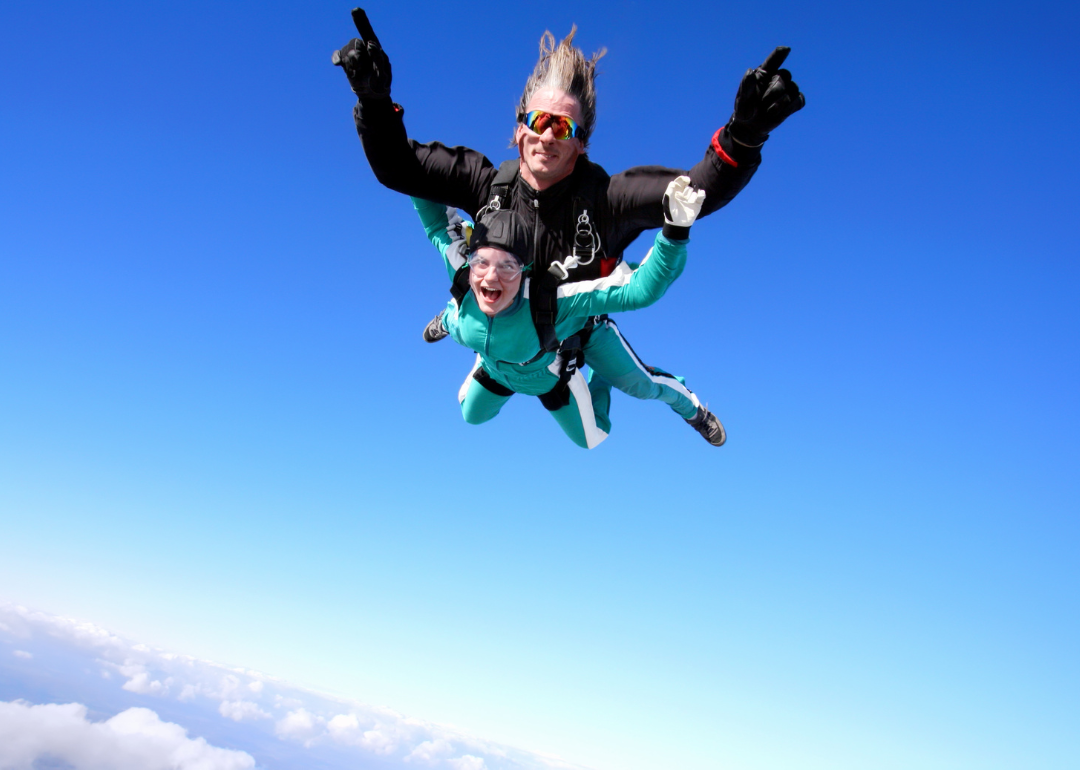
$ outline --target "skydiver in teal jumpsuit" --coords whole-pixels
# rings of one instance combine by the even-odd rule
[[[606,438],[610,430],[609,408],[611,383],[595,375],[587,382],[568,352],[542,352],[529,307],[529,278],[521,276],[531,240],[523,222],[513,211],[497,211],[484,217],[475,229],[470,246],[450,225],[446,206],[414,198],[414,203],[429,238],[439,250],[452,281],[468,262],[469,290],[449,303],[441,321],[455,341],[477,352],[476,364],[458,394],[465,421],[476,425],[495,417],[513,393],[539,396],[564,431],[578,446],[593,448]],[[689,229],[701,207],[705,194],[690,187],[688,178],[682,176],[669,185],[664,231],[657,234],[653,247],[635,271],[623,262],[611,275],[595,280],[564,284],[558,288],[556,331],[561,340],[586,326],[592,316],[643,308],[659,300],[685,267]],[[650,376],[655,383],[649,394],[631,394],[663,400],[717,446],[724,442],[723,428],[679,378],[652,369]],[[604,347],[595,347],[593,355],[603,355]]]

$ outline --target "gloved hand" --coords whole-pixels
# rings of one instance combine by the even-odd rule
[[[690,176],[678,176],[670,182],[663,197],[663,202],[665,217],[665,224],[663,230],[665,237],[681,240],[689,237],[689,229],[700,212],[706,195],[703,190],[698,190],[691,186]]]
[[[759,68],[747,70],[740,84],[735,100],[734,112],[727,125],[727,131],[736,142],[751,147],[758,147],[768,139],[769,133],[792,114],[805,106],[805,99],[788,70],[779,68],[790,52],[790,48],[781,46],[776,48]]]
[[[361,37],[352,39],[341,49],[332,53],[332,63],[343,68],[354,93],[360,98],[389,98],[392,74],[389,60],[372,29],[364,11],[360,8],[354,8],[352,12],[353,21]]]
[[[446,208],[448,223],[446,230],[452,241],[463,241],[466,248],[472,235],[473,227],[473,223],[466,220],[461,217],[456,207],[448,206]]]

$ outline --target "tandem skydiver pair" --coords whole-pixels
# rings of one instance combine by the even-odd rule
[[[608,276],[594,280],[564,283],[556,288],[553,330],[561,344],[552,351],[540,347],[532,290],[534,279],[523,275],[532,234],[516,212],[506,208],[484,214],[467,243],[442,204],[413,198],[428,236],[441,253],[453,286],[453,297],[439,319],[453,339],[477,353],[475,366],[458,393],[465,421],[475,424],[491,420],[514,393],[536,395],[575,444],[589,449],[597,446],[610,432],[609,408],[611,384],[598,374],[597,356],[604,356],[602,347],[585,354],[592,334],[607,327],[619,332],[605,314],[642,308],[658,300],[683,270],[690,227],[705,198],[704,192],[694,190],[685,175],[670,182],[666,199],[667,221],[649,253],[636,270],[621,262]],[[677,412],[693,419],[700,411],[709,414],[679,379],[658,371],[649,374],[661,396]],[[723,444],[723,427],[713,418],[717,444]],[[592,369],[587,383],[580,369],[586,363]]]
[[[342,66],[358,99],[353,116],[371,167],[382,184],[416,198],[463,210],[474,218],[495,211],[513,211],[530,235],[531,274],[528,279],[533,355],[558,353],[562,343],[577,337],[594,383],[591,402],[604,404],[602,424],[611,385],[638,398],[657,398],[665,401],[716,447],[726,438],[718,419],[698,404],[679,379],[644,364],[609,319],[589,320],[577,331],[559,327],[559,292],[571,283],[609,278],[620,265],[624,249],[644,230],[665,225],[664,196],[675,177],[688,176],[686,186],[705,193],[701,216],[723,207],[746,185],[760,162],[760,149],[773,129],[805,103],[789,72],[779,68],[789,49],[777,48],[761,67],[747,71],[739,87],[731,119],[712,136],[702,160],[688,171],[654,166],[637,167],[611,177],[585,154],[595,121],[595,67],[604,50],[588,59],[572,43],[575,30],[557,45],[549,32],[541,38],[540,57],[518,104],[515,137],[519,157],[498,170],[485,156],[470,149],[410,141],[404,128],[402,108],[390,100],[391,67],[362,10],[356,9],[352,15],[362,39],[354,39],[334,54],[334,63]],[[433,221],[435,209],[418,204],[426,226]],[[477,422],[486,411],[463,414]]]

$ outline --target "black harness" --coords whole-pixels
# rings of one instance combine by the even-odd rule
[[[584,350],[594,328],[605,316],[592,317],[583,328],[565,340],[559,340],[555,331],[557,316],[557,287],[572,275],[574,280],[587,280],[600,277],[603,249],[594,220],[598,209],[594,201],[601,199],[608,180],[606,174],[589,174],[574,196],[573,207],[575,230],[571,253],[561,262],[552,260],[538,248],[540,225],[538,214],[533,223],[533,257],[529,302],[532,320],[540,345],[540,350],[532,359],[517,365],[532,364],[551,351],[557,354],[559,381],[552,390],[538,397],[546,409],[554,411],[570,403],[569,383],[575,372],[584,365]],[[477,222],[488,212],[509,207],[512,193],[520,171],[519,159],[511,159],[502,162],[490,188],[489,201],[476,215]],[[469,266],[467,262],[455,272],[451,287],[451,293],[459,307],[471,289],[469,281]],[[494,381],[481,365],[472,375],[484,388],[497,395],[508,396],[514,392]]]

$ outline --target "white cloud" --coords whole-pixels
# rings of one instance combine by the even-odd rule
[[[238,700],[236,701],[223,701],[219,707],[219,713],[224,716],[238,722],[246,720],[265,719],[272,718],[272,715],[261,709],[256,703],[249,701]]]
[[[443,757],[449,754],[453,753],[453,747],[451,743],[442,739],[425,741],[416,747],[405,759],[405,761],[416,761],[434,765]]]
[[[463,755],[462,757],[448,760],[448,763],[456,770],[488,770],[483,758],[471,755]]]
[[[362,721],[356,714],[338,714],[329,721],[327,728],[328,735],[338,744],[357,746],[377,754],[386,755],[393,753],[398,747],[400,741],[408,738],[396,725],[377,722],[372,724],[367,720]]]
[[[274,706],[280,709],[292,709],[302,705],[302,701],[296,697],[286,696],[279,694],[275,694],[274,699]]]
[[[328,725],[328,733],[340,742],[347,742],[352,740],[354,736],[358,736],[363,732],[358,718],[354,715],[338,714],[331,719]]]
[[[77,770],[244,770],[255,767],[254,758],[245,752],[214,747],[201,738],[189,738],[185,729],[179,725],[161,721],[156,712],[143,708],[130,708],[103,722],[88,721],[86,707],[78,703],[35,705],[15,701],[0,703],[0,767],[15,770],[36,766],[40,762],[62,762]]]
[[[325,721],[322,717],[315,715],[303,708],[300,708],[289,713],[275,724],[275,734],[280,738],[303,742],[305,746],[310,746],[316,738],[324,733]]]
[[[220,689],[219,693],[220,697],[227,699],[236,693],[241,687],[240,679],[236,676],[232,674],[226,674],[220,681]]]
[[[80,681],[58,682],[58,687],[70,686],[70,693],[56,697],[88,699],[85,693],[97,689],[103,702],[116,702],[115,710],[142,702],[130,694],[153,697],[163,704],[156,711],[166,714],[170,704],[184,703],[184,713],[200,712],[227,730],[237,722],[248,723],[246,743],[236,744],[255,752],[255,745],[271,745],[282,739],[315,749],[332,747],[360,766],[377,755],[386,767],[468,770],[546,770],[577,767],[559,759],[482,740],[450,727],[411,719],[392,710],[325,695],[290,685],[256,671],[215,663],[130,642],[92,624],[37,612],[15,605],[0,605],[0,641],[28,654],[35,661],[41,657],[35,645],[46,642],[69,657]],[[0,770],[11,769],[0,761]],[[24,663],[20,667],[28,669],[34,664]],[[30,765],[12,765],[22,770]],[[216,770],[216,765],[198,769]]]
[[[32,653],[26,651],[20,650],[15,650],[12,654],[16,657],[24,659],[32,659],[33,657]]]
[[[122,689],[139,694],[150,695],[164,695],[167,690],[166,684],[157,680],[153,680],[148,672],[144,671],[131,674],[129,680],[122,685]]]

